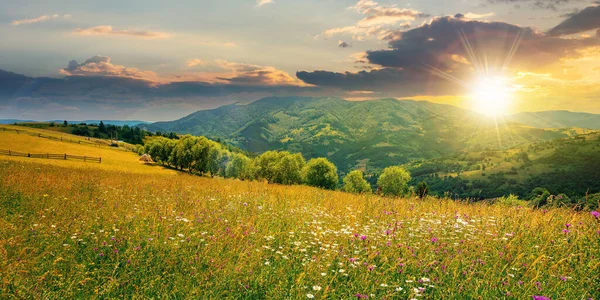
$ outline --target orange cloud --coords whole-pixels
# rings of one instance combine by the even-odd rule
[[[52,15],[43,15],[39,17],[35,18],[27,19],[15,20],[11,22],[11,25],[16,26],[28,24],[32,24],[42,22],[59,19],[60,18],[67,19],[71,17],[71,15],[63,15],[56,14]]]
[[[129,68],[124,66],[112,64],[110,57],[102,56],[95,56],[80,64],[77,61],[73,60],[69,63],[68,67],[60,70],[59,73],[67,76],[97,76],[120,77],[139,79],[147,81],[156,82],[161,81],[155,72],[147,71],[143,71],[136,68]]]
[[[121,30],[113,29],[113,27],[109,25],[105,25],[103,26],[99,26],[88,28],[80,28],[76,29],[73,33],[78,35],[87,36],[108,36],[112,35],[123,36],[130,36],[146,38],[167,38],[171,35],[162,32],[142,31],[125,29]]]

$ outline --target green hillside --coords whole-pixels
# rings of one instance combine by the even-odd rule
[[[442,195],[450,191],[453,197],[482,199],[496,197],[512,193],[524,198],[528,197],[532,190],[537,187],[547,188],[553,195],[563,193],[570,197],[583,197],[587,193],[591,194],[600,192],[600,135],[599,131],[567,138],[533,143],[528,145],[500,151],[466,152],[441,158],[412,162],[404,166],[412,172],[414,182],[426,181],[434,194]]]
[[[513,115],[508,117],[508,120],[534,127],[543,128],[566,128],[573,127],[595,129],[600,129],[600,115],[587,113],[563,111],[545,111],[541,112],[526,112]]]
[[[406,163],[413,160],[430,159],[454,154],[460,151],[477,151],[507,149],[532,142],[550,140],[569,136],[568,132],[535,128],[507,122],[496,123],[470,111],[452,106],[420,101],[385,99],[370,101],[348,101],[338,98],[320,98],[289,97],[285,98],[266,98],[247,105],[234,104],[211,110],[199,111],[176,121],[141,125],[151,131],[172,131],[219,138],[247,150],[260,153],[269,150],[285,150],[302,153],[306,158],[328,157],[344,172],[356,168],[376,171],[387,166]]]

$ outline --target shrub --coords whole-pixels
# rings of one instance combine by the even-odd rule
[[[337,169],[335,165],[325,158],[316,158],[310,160],[306,166],[304,172],[306,180],[306,183],[310,186],[318,187],[332,190],[336,188],[338,181]]]
[[[353,170],[349,174],[345,176],[343,180],[344,184],[343,190],[350,193],[364,194],[365,193],[372,193],[371,187],[368,183],[364,178],[362,171],[358,170]]]
[[[428,196],[429,190],[427,183],[425,181],[421,181],[417,186],[416,191],[419,198],[423,199]]]
[[[385,195],[398,196],[405,195],[409,193],[409,188],[408,183],[411,178],[409,172],[402,168],[398,166],[393,166],[385,169],[384,170],[379,178],[377,183],[381,191]]]

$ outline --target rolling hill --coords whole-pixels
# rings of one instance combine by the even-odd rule
[[[301,153],[306,157],[329,157],[343,172],[355,168],[375,170],[391,165],[406,163],[412,160],[436,158],[456,153],[463,150],[476,151],[506,149],[531,142],[549,140],[568,136],[569,132],[536,128],[505,121],[498,124],[471,111],[452,106],[422,101],[387,99],[368,101],[347,101],[339,98],[273,97],[259,100],[247,105],[233,104],[210,110],[201,110],[176,121],[155,123],[141,126],[149,131],[173,131],[186,134],[203,135],[224,140],[234,145],[250,151],[259,153],[269,150],[287,150]]]
[[[596,131],[567,138],[538,142],[506,150],[474,152],[463,152],[455,155],[428,160],[410,162],[404,166],[413,174],[413,184],[423,181],[427,182],[432,193],[442,195],[447,192],[451,192],[454,197],[482,199],[514,194],[526,199],[532,190],[537,187],[547,188],[553,194],[565,194],[570,197],[584,197],[586,193],[591,194],[600,192],[600,132]]]
[[[600,129],[600,115],[587,113],[564,111],[545,111],[541,112],[526,112],[513,115],[507,117],[508,120],[529,126],[541,128],[573,128],[571,127],[594,129]]]

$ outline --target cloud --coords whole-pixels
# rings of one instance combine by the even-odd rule
[[[345,90],[365,90],[384,91],[399,97],[418,95],[454,95],[466,92],[461,86],[461,82],[470,81],[475,75],[484,73],[484,65],[492,72],[506,72],[508,77],[520,70],[547,70],[567,59],[582,57],[581,51],[587,48],[600,46],[600,39],[596,37],[565,39],[548,35],[528,27],[523,27],[501,22],[491,22],[469,19],[462,15],[454,17],[438,17],[411,30],[390,32],[389,49],[369,51],[362,55],[358,54],[356,62],[372,64],[376,69],[369,71],[339,73],[322,70],[310,72],[303,71],[297,73],[297,77],[306,83],[326,88],[337,88]]]
[[[115,65],[111,63],[111,58],[104,56],[95,56],[80,64],[77,61],[73,60],[69,62],[68,67],[60,70],[59,73],[68,76],[97,76],[116,77],[133,78],[148,81],[158,81],[158,77],[154,72],[148,71],[142,71],[136,68],[130,68],[119,65]]]
[[[231,84],[248,85],[279,86],[297,86],[306,85],[302,82],[285,72],[272,67],[226,61],[227,60],[217,60],[216,63],[219,67],[232,71],[232,75],[228,77],[218,77],[218,79]]]
[[[493,12],[489,12],[491,13],[480,14],[472,13],[468,13],[464,15],[465,18],[470,19],[483,19],[495,16],[495,13]]]
[[[548,33],[555,36],[573,34],[579,33],[600,28],[600,5],[596,6],[591,6],[584,9],[576,13],[570,15],[568,18],[558,25],[550,30]]]
[[[162,32],[142,31],[125,29],[121,30],[113,29],[113,27],[109,25],[105,25],[103,26],[98,26],[87,28],[80,28],[76,29],[73,33],[78,35],[87,36],[108,36],[112,35],[123,36],[129,36],[147,38],[167,38],[171,35]]]
[[[53,15],[43,15],[39,17],[30,19],[25,19],[15,20],[11,22],[11,25],[16,26],[28,24],[32,24],[37,23],[60,19],[67,19],[71,17],[71,15],[63,15],[55,14]]]
[[[255,2],[257,2],[256,6],[259,7],[267,4],[274,3],[274,0],[258,0]]]
[[[338,40],[338,47],[343,48],[348,48],[352,46],[346,42],[340,40],[339,42]]]
[[[111,63],[105,58],[99,57],[82,64],[74,63],[62,73],[69,76],[62,78],[50,78],[44,77],[34,78],[0,70],[0,110],[0,118],[16,118],[41,120],[54,119],[92,119],[97,118],[130,119],[135,118],[149,120],[166,120],[180,118],[196,110],[213,108],[237,102],[246,103],[270,96],[317,96],[326,94],[320,88],[307,86],[290,85],[288,75],[281,85],[273,84],[273,76],[264,76],[251,80],[250,75],[274,69],[255,65],[233,63],[225,64],[234,69],[236,73],[218,82],[186,81],[169,81],[153,82],[143,79],[129,67],[128,77],[114,76],[123,74],[116,72],[103,72],[84,70],[81,65],[94,69],[111,69],[105,66],[92,68],[91,64],[104,64]],[[71,72],[81,75],[70,76]]]
[[[335,35],[350,34],[354,40],[361,41],[369,37],[375,37],[382,40],[386,40],[389,36],[391,29],[398,28],[405,29],[411,27],[411,22],[419,18],[429,17],[429,15],[413,9],[405,8],[399,8],[395,6],[383,6],[372,0],[359,0],[351,9],[365,16],[354,25],[333,28],[326,30],[316,37],[330,37]]]
[[[495,4],[513,4],[516,8],[520,8],[524,5],[530,8],[535,9],[541,9],[558,10],[558,7],[574,2],[581,2],[578,0],[483,0],[484,3]]]
[[[200,59],[191,59],[186,62],[186,65],[189,67],[201,66],[206,65],[206,62]]]
[[[358,12],[366,16],[366,17],[358,22],[358,26],[363,27],[382,24],[395,24],[402,21],[412,21],[419,17],[425,17],[426,15],[414,9],[400,8],[393,6],[382,6],[371,0],[359,0],[353,8]]]

